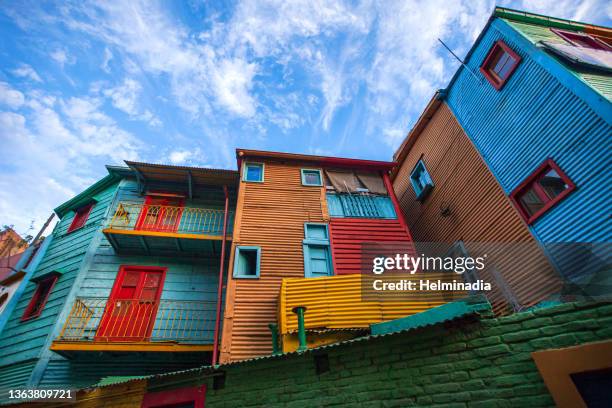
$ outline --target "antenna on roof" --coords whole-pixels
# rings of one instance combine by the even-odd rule
[[[481,78],[476,75],[465,63],[462,59],[461,59],[439,38],[438,37],[438,41],[451,53],[454,58],[458,60],[473,77],[478,80],[479,83],[482,83]]]

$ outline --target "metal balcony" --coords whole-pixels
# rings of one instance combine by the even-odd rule
[[[135,253],[139,254],[205,256],[219,253],[223,232],[224,210],[186,206],[182,207],[159,205],[152,205],[141,203],[124,201],[119,203],[106,224],[103,232],[116,251],[120,253]],[[231,236],[234,214],[230,211],[228,215],[228,222],[226,234],[226,239],[231,240]]]
[[[145,352],[204,352],[212,350],[215,312],[215,301],[178,301],[166,300],[154,301],[132,300],[115,300],[109,303],[108,298],[79,297],[74,301],[69,315],[59,335],[52,344],[51,349],[67,357],[73,357],[79,352],[103,351],[122,352],[136,351]]]

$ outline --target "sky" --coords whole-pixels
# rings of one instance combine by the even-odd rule
[[[382,160],[389,160],[436,90],[445,87],[459,64],[436,40],[441,37],[459,56],[464,56],[484,26],[496,3],[488,0],[361,1],[277,0],[245,1],[153,1],[123,0],[47,2],[49,1],[0,1],[0,225],[14,225],[18,233],[35,235],[54,208],[107,174],[104,166],[130,160],[179,165],[236,169],[235,147]],[[497,2],[502,6],[609,26],[612,19],[612,3],[602,0],[521,0]]]

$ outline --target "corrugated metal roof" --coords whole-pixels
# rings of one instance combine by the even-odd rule
[[[486,311],[492,309],[485,296],[475,296],[460,301],[452,302],[426,310],[420,313],[385,322],[375,324],[371,325],[371,331],[372,335],[379,335],[415,329],[452,320],[471,313]]]
[[[547,26],[523,22],[503,19],[509,24],[531,42],[535,44],[545,43],[551,46],[557,45],[564,46],[568,45],[567,41],[558,35]],[[602,95],[608,99],[612,99],[612,75],[608,72],[599,72],[592,69],[575,64],[570,64],[563,59],[559,58],[563,62],[567,69],[573,72],[581,78],[584,82],[588,84]],[[575,28],[574,31],[582,31]],[[612,36],[612,31],[608,34]]]

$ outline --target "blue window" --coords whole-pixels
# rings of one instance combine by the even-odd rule
[[[243,177],[243,181],[252,182],[264,182],[264,165],[261,163],[246,163],[244,168]]]
[[[322,180],[321,171],[316,169],[301,169],[301,175],[302,185],[307,186],[322,186]]]
[[[328,226],[325,224],[307,223],[304,225],[305,233],[305,238],[303,242],[305,277],[314,277],[329,276],[333,275],[333,270],[331,258],[331,253],[329,239]]]
[[[256,246],[237,246],[236,248],[234,264],[233,277],[236,278],[259,278],[260,274],[261,248]]]
[[[397,218],[393,204],[389,196],[379,196],[355,194],[347,194],[327,193],[327,199],[328,209],[331,217],[362,218],[372,218],[393,219]]]
[[[422,160],[419,160],[410,175],[410,181],[416,194],[416,198],[420,201],[424,200],[434,186],[433,182]]]

